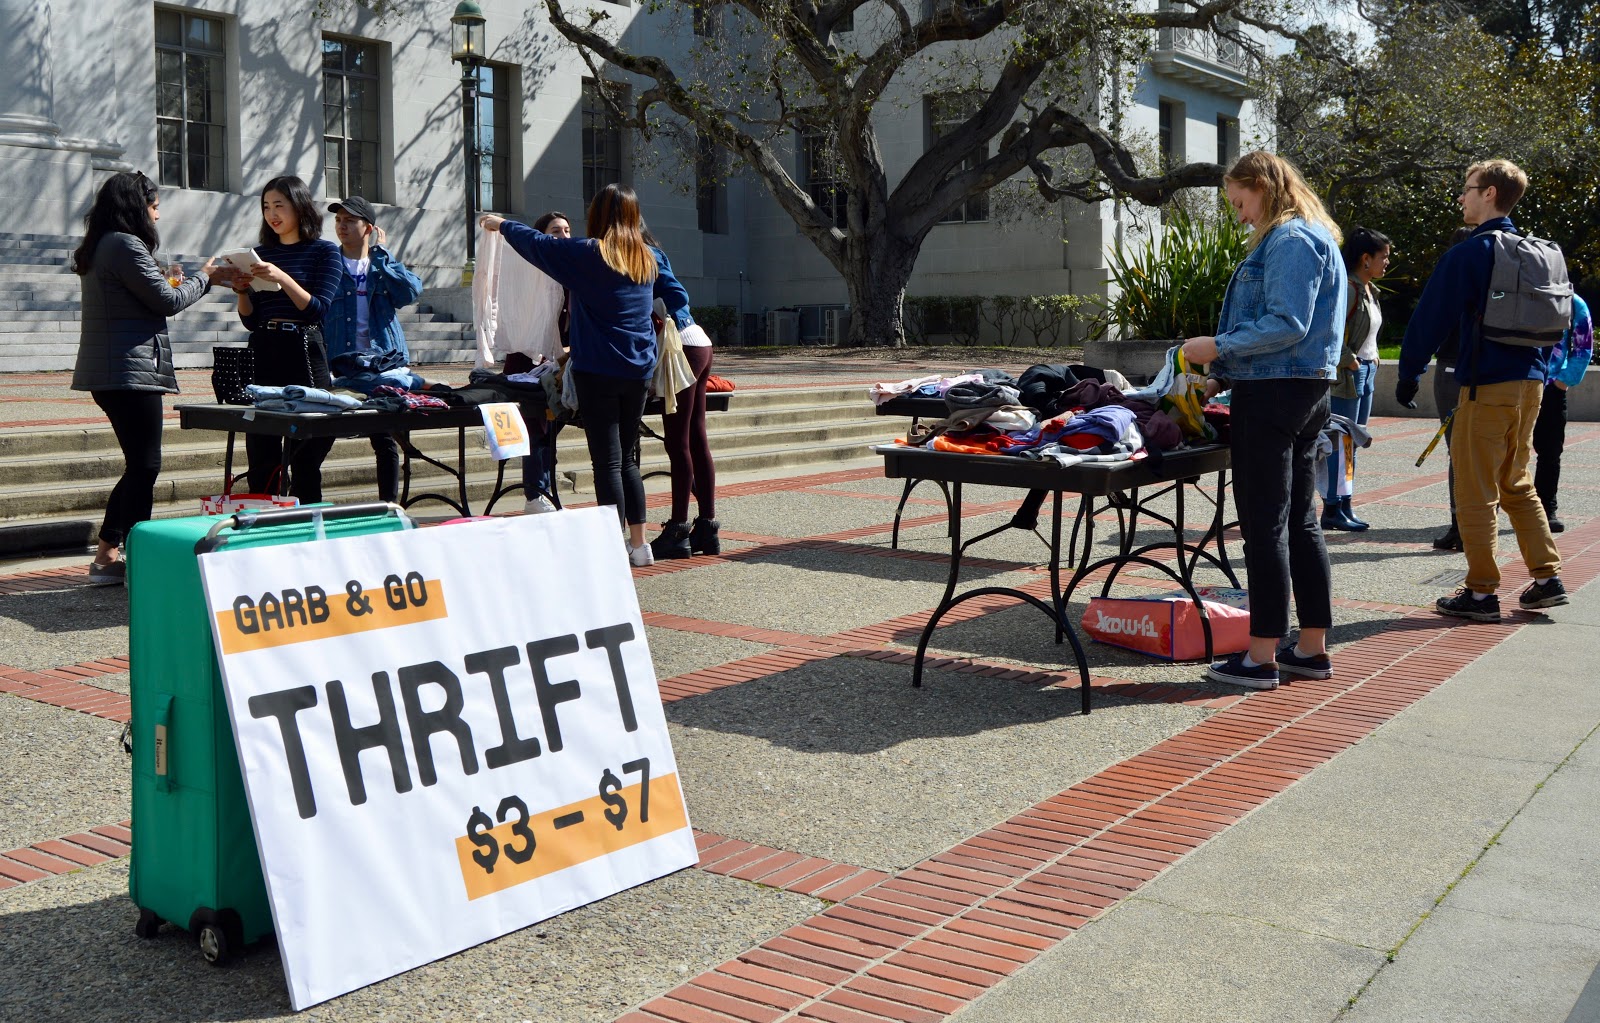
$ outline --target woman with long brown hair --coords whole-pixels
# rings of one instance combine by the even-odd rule
[[[1251,621],[1249,649],[1210,666],[1208,678],[1253,689],[1275,689],[1282,674],[1325,680],[1333,675],[1325,637],[1331,625],[1331,570],[1316,511],[1315,449],[1329,415],[1329,388],[1336,375],[1346,319],[1347,289],[1338,228],[1293,165],[1272,153],[1254,152],[1241,157],[1225,176],[1225,191],[1238,219],[1252,229],[1247,255],[1228,284],[1217,335],[1189,338],[1182,353],[1192,364],[1210,364],[1211,390],[1231,385],[1231,446],[1234,496],[1243,538]],[[1291,588],[1300,627],[1297,642],[1287,643]]]
[[[656,360],[656,337],[651,317],[657,260],[641,236],[641,219],[636,194],[628,187],[610,183],[597,194],[587,210],[586,239],[562,239],[490,214],[479,219],[484,230],[501,232],[511,248],[570,291],[570,354],[567,371],[573,375],[593,469],[597,502],[615,506],[627,531],[630,562],[639,568],[653,563],[652,551],[644,539],[645,495],[636,455],[640,421]]]

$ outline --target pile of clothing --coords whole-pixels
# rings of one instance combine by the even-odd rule
[[[1183,445],[1186,433],[1156,401],[1131,396],[1127,380],[1114,371],[1078,366],[1040,364],[1030,367],[1017,379],[997,370],[985,370],[950,378],[933,378],[874,385],[873,396],[877,403],[900,394],[928,393],[923,389],[942,387],[949,416],[940,422],[915,425],[903,444],[950,452],[1014,455],[1069,465],[1081,462],[1114,462],[1139,460]]]
[[[388,385],[416,391],[425,386],[426,381],[410,369],[406,362],[404,354],[396,350],[348,353],[334,358],[330,364],[334,388],[371,395],[377,387]]]

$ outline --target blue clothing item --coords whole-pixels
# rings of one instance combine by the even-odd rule
[[[403,359],[402,366],[410,361],[403,330],[397,320],[397,310],[416,301],[423,290],[422,281],[382,246],[372,246],[369,251],[369,266],[366,282],[368,309],[367,321],[369,337],[366,344],[360,343],[357,334],[357,282],[340,258],[341,274],[336,296],[323,323],[323,334],[330,361],[357,351],[400,352]]]
[[[658,353],[652,320],[653,283],[638,284],[605,264],[596,241],[589,239],[559,239],[514,221],[504,221],[499,228],[506,243],[517,253],[569,290],[570,300],[570,367],[586,373],[628,380],[648,380],[653,374]]]
[[[252,312],[241,316],[242,325],[253,331],[271,320],[282,320],[319,326],[326,317],[344,272],[339,247],[329,240],[319,239],[287,245],[275,242],[254,247],[258,257],[279,267],[309,293],[310,301],[305,309],[299,309],[284,291],[250,291],[249,296]]]
[[[1226,290],[1216,341],[1220,357],[1210,367],[1211,374],[1231,381],[1271,379],[1335,379],[1348,305],[1346,272],[1337,242],[1326,228],[1295,217],[1271,230],[1236,270]]]
[[[387,370],[380,373],[362,372],[337,377],[333,382],[335,388],[357,391],[370,396],[378,386],[389,385],[415,391],[424,388],[426,380],[406,368],[392,370]]]
[[[1354,371],[1356,396],[1352,398],[1339,398],[1330,396],[1330,414],[1342,416],[1364,427],[1370,419],[1374,400],[1378,361],[1358,361],[1358,368]],[[1338,483],[1345,473],[1343,443],[1336,442],[1327,461],[1327,476],[1324,494],[1327,499],[1336,500],[1340,497]],[[1351,465],[1352,474],[1356,461],[1352,452]]]
[[[1418,381],[1436,352],[1452,335],[1460,339],[1454,377],[1460,386],[1483,385],[1528,379],[1546,381],[1549,349],[1504,344],[1480,339],[1479,333],[1494,262],[1492,232],[1516,230],[1509,217],[1498,217],[1480,224],[1469,237],[1447,251],[1436,265],[1410,318],[1400,352],[1399,380]]]
[[[1581,297],[1575,294],[1572,299],[1573,305],[1572,326],[1552,350],[1547,366],[1548,382],[1560,381],[1570,388],[1582,382],[1593,357],[1593,326],[1589,308]]]
[[[686,290],[676,277],[666,255],[660,248],[652,246],[652,251],[658,262],[658,275],[653,287],[653,297],[661,299],[680,331],[695,323],[690,311],[690,299]]]

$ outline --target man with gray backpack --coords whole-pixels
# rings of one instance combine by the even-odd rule
[[[1561,562],[1529,469],[1534,428],[1547,375],[1549,353],[1572,322],[1572,289],[1560,249],[1552,242],[1518,233],[1508,214],[1527,189],[1528,175],[1508,160],[1492,160],[1471,165],[1458,201],[1473,234],[1444,253],[1427,284],[1408,325],[1402,347],[1395,398],[1413,409],[1420,377],[1444,339],[1458,331],[1461,343],[1454,375],[1460,391],[1452,428],[1451,462],[1459,533],[1467,560],[1466,586],[1434,604],[1439,613],[1479,621],[1500,621],[1497,507],[1507,511],[1533,582],[1520,596],[1519,606],[1530,611],[1569,603],[1559,576]]]

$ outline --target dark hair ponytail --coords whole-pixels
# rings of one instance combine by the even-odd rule
[[[153,255],[159,244],[159,236],[148,209],[158,198],[157,186],[141,172],[120,172],[113,175],[102,184],[85,219],[86,231],[83,241],[73,254],[71,268],[79,276],[89,273],[94,254],[102,238],[109,233],[127,233],[137,237]]]
[[[297,214],[300,241],[318,240],[322,235],[323,215],[316,207],[306,183],[299,176],[283,175],[272,179],[262,188],[261,195],[263,201],[267,192],[276,191],[285,197]],[[278,236],[263,219],[259,239],[260,245],[270,245],[278,242]]]
[[[1341,248],[1341,254],[1348,273],[1354,273],[1359,265],[1362,258],[1370,255],[1374,256],[1391,247],[1392,243],[1389,237],[1378,231],[1362,227],[1356,227],[1349,234]]]

